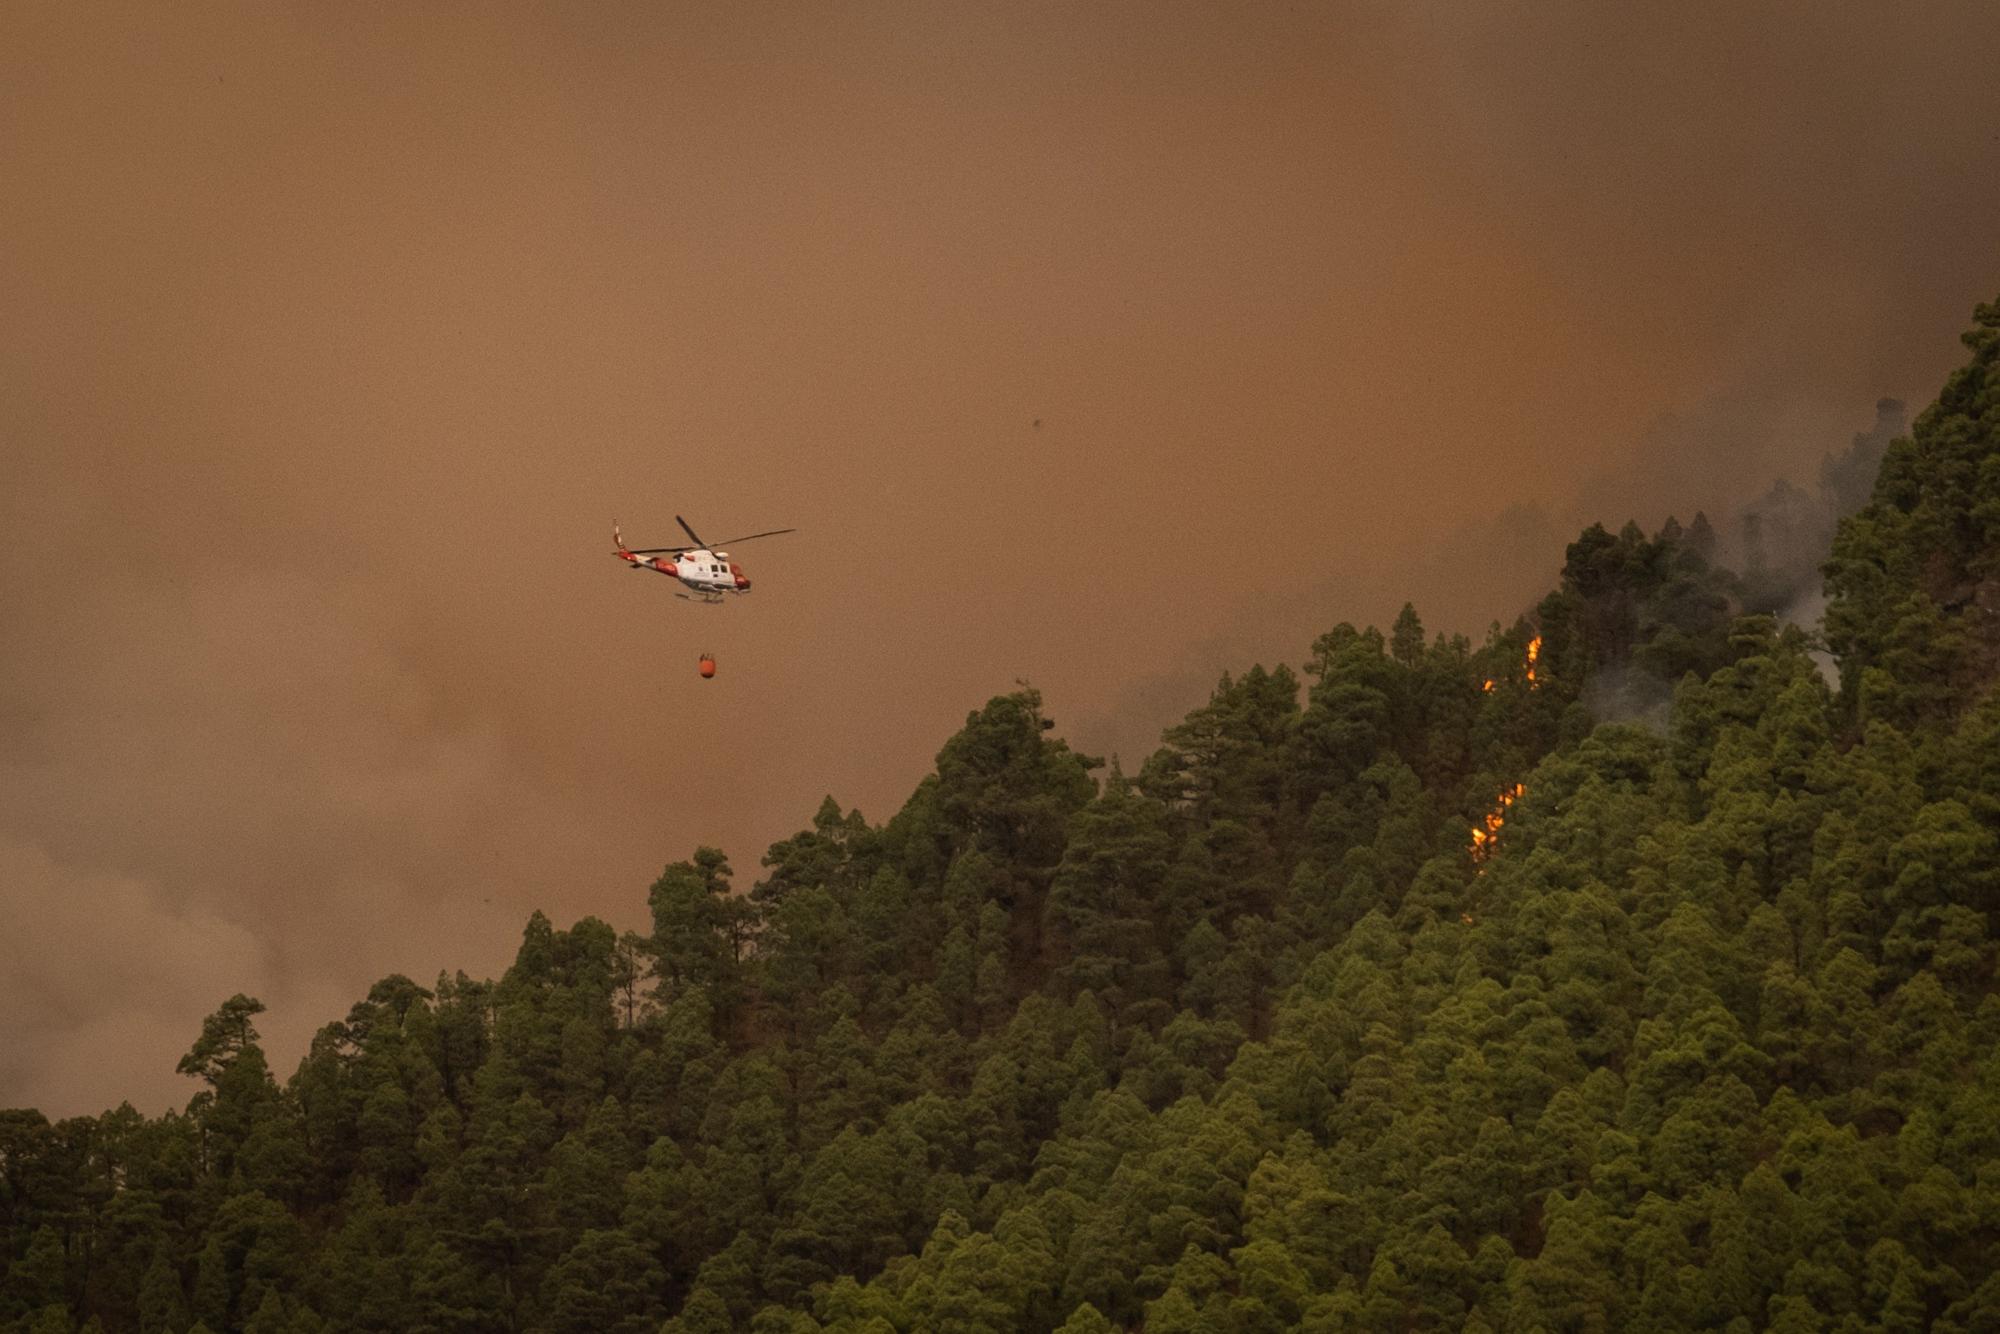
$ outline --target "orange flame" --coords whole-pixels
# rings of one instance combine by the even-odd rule
[[[1509,807],[1525,793],[1525,785],[1518,783],[1504,790],[1497,795],[1495,807],[1483,817],[1482,823],[1471,828],[1471,856],[1476,863],[1491,857],[1497,843],[1497,837],[1505,822],[1505,814]]]
[[[1531,688],[1539,688],[1540,683],[1537,678],[1536,667],[1542,643],[1542,636],[1536,635],[1527,643],[1525,658],[1525,679]],[[1484,680],[1482,690],[1490,694],[1495,688],[1496,682],[1492,677]]]

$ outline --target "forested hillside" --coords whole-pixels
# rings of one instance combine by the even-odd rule
[[[181,1061],[199,1089],[184,1114],[47,1120],[35,1111],[0,1112],[0,1328],[27,1331],[843,1331],[1825,1330],[2000,1330],[2000,1001],[1994,997],[2000,835],[2000,305],[1983,306],[1967,339],[1974,356],[1885,457],[1869,504],[1841,524],[1827,572],[1832,686],[1809,632],[1754,614],[1704,522],[1582,533],[1549,597],[1483,643],[1427,634],[1409,608],[1387,633],[1337,625],[1301,665],[1230,675],[1130,773],[1073,752],[1047,730],[1034,691],[998,697],[970,716],[900,812],[878,826],[831,801],[746,876],[711,848],[667,868],[648,893],[650,931],[530,919],[515,963],[498,981],[383,979],[280,1082],[257,1045],[255,999],[224,1002]]]

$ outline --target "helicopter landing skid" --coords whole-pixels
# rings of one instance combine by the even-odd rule
[[[678,593],[674,595],[684,600],[697,601],[707,605],[721,605],[724,600],[720,594],[699,594]]]

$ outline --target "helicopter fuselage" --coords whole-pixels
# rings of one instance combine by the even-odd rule
[[[703,596],[719,596],[725,593],[744,593],[750,590],[751,582],[736,563],[730,560],[727,553],[696,549],[672,555],[644,555],[621,549],[615,553],[636,569],[647,569],[673,577],[684,586]]]

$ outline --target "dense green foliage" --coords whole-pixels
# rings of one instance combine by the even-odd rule
[[[1983,307],[1971,364],[1887,457],[1871,504],[1841,530],[1827,622],[1844,688],[1828,690],[1806,633],[1744,612],[1742,584],[1710,563],[1707,527],[1585,532],[1533,619],[1470,642],[1426,635],[1408,608],[1388,634],[1341,625],[1313,643],[1305,667],[1231,675],[1128,777],[1051,739],[1032,690],[972,713],[902,811],[879,827],[827,800],[808,829],[772,847],[747,893],[720,852],[702,848],[651,886],[649,931],[531,918],[514,964],[499,981],[386,979],[319,1037],[282,1087],[257,1046],[254,999],[232,997],[205,1026],[180,1067],[204,1086],[182,1115],[0,1113],[0,1328],[27,1331],[792,1331],[1761,1330],[2000,1329],[2000,1002],[1993,993],[2000,868],[2000,714],[1988,622],[2000,537],[2000,410],[1991,381],[2000,314]],[[1517,782],[1494,855],[1474,861],[1468,833]],[[1662,728],[1639,726],[1648,690],[1672,699]]]
[[[1825,621],[1828,643],[1840,657],[1845,711],[1859,722],[1875,717],[1907,728],[1956,716],[1991,681],[2000,662],[2000,449],[1995,446],[2000,417],[2000,301],[1977,309],[1974,329],[1963,336],[1973,359],[1950,377],[1936,402],[1919,417],[1909,438],[1896,441],[1884,456],[1870,504],[1842,524],[1827,571],[1827,588],[1833,596]]]

